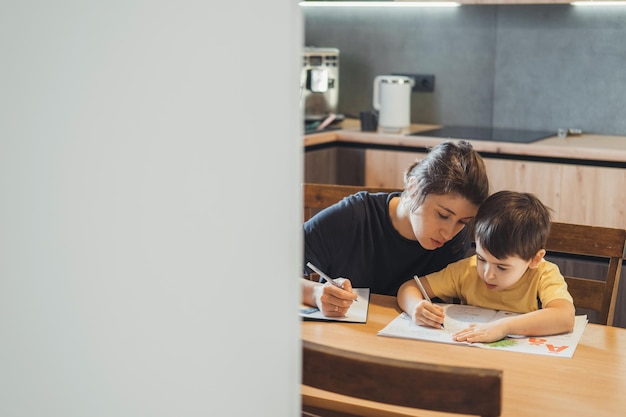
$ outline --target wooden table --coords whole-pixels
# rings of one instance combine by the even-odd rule
[[[552,416],[578,416],[593,417],[626,415],[626,329],[592,324],[588,324],[581,340],[572,358],[552,357],[540,355],[482,349],[473,347],[377,336],[378,332],[400,313],[395,297],[371,295],[367,324],[351,323],[302,321],[302,339],[365,353],[430,363],[494,368],[503,370],[503,417]],[[388,416],[447,416],[448,414],[425,411],[418,412],[402,407],[383,407],[375,403],[338,395],[302,385],[302,397],[303,405],[315,406],[321,402],[334,405],[338,411],[360,412],[363,416],[374,415],[372,410],[383,409]]]

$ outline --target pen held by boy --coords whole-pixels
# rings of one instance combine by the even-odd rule
[[[443,308],[440,306],[433,304],[426,289],[417,275],[415,275],[414,280],[423,299],[424,300],[416,305],[414,309],[415,321],[420,322],[431,327],[444,329],[444,324],[445,314]],[[428,285],[427,281],[425,285]]]

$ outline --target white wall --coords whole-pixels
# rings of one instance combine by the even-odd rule
[[[299,322],[296,315],[300,249],[301,118],[297,108],[302,18],[294,0],[261,1],[61,0],[26,0],[0,3],[0,416],[242,416],[246,415],[295,416],[299,408]]]

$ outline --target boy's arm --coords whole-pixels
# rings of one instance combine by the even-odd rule
[[[541,309],[521,315],[508,318],[507,328],[508,328],[507,334],[512,334],[532,336],[538,336],[558,334],[572,331],[575,323],[575,310],[574,306],[570,301],[563,299],[557,299],[552,301]]]
[[[557,299],[552,301],[542,309],[516,316],[508,317],[494,321],[494,322],[471,326],[458,332],[453,335],[454,341],[481,342],[487,343],[503,339],[506,335],[542,336],[564,333],[572,331],[575,323],[575,310],[573,305],[570,301],[562,299]]]
[[[423,299],[421,293],[414,280],[409,280],[402,284],[399,289],[397,294],[397,298],[398,304],[402,310],[408,314],[411,314],[415,309],[416,305],[420,303]]]
[[[433,304],[425,300],[422,295],[419,288],[414,280],[410,280],[402,284],[397,293],[397,300],[401,309],[409,315],[415,323],[425,325],[436,328],[441,328],[443,324],[445,315],[442,307]],[[433,298],[436,296],[433,292],[428,282],[427,278],[419,278],[429,297]]]

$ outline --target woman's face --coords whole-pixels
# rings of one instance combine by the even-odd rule
[[[445,194],[441,195],[429,194],[425,199],[423,204],[409,216],[410,221],[413,232],[416,238],[423,247],[428,250],[433,250],[438,248],[458,234],[468,223],[472,221],[478,210],[478,206],[470,202],[466,199],[455,194]]]

